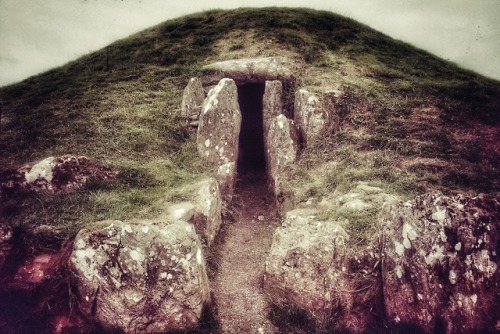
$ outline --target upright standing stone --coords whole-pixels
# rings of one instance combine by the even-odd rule
[[[284,168],[296,161],[297,157],[297,143],[293,125],[293,121],[288,120],[285,116],[281,114],[273,118],[270,122],[266,137],[266,157],[270,188],[276,195],[280,194],[282,189],[279,189],[277,180]]]
[[[195,226],[197,232],[201,236],[208,246],[211,246],[222,224],[222,201],[217,180],[214,178],[210,178],[197,183],[197,190],[195,196],[195,213],[193,218],[190,222]]]
[[[282,82],[278,80],[273,81],[265,81],[265,90],[263,98],[263,111],[264,133],[269,126],[270,121],[275,117],[283,113],[282,86]]]
[[[197,145],[199,154],[208,161],[216,163],[220,165],[232,162],[237,162],[241,121],[241,113],[238,101],[237,87],[234,81],[226,78],[221,80],[218,85],[211,90],[203,103],[197,135]]]
[[[294,118],[298,129],[303,139],[305,146],[309,145],[310,143],[319,138],[322,131],[328,124],[329,120],[328,110],[324,107],[319,97],[315,94],[304,89],[299,89],[295,95],[295,103]]]
[[[199,116],[203,102],[205,98],[205,93],[200,79],[196,77],[190,79],[184,91],[181,106],[181,116],[186,117],[190,117],[196,120]]]

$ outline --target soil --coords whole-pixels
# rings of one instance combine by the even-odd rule
[[[226,222],[224,242],[221,246],[221,255],[218,274],[215,278],[214,287],[214,294],[217,305],[221,333],[278,333],[278,329],[274,326],[268,318],[270,304],[263,291],[262,286],[265,263],[271,244],[273,232],[277,225],[276,211],[273,198],[267,189],[266,180],[263,175],[251,172],[242,176],[237,185],[235,205],[239,212],[239,216],[232,222]]]

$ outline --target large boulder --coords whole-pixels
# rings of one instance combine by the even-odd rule
[[[107,221],[93,228],[85,228],[78,233],[69,262],[69,266],[78,294],[80,309],[86,317],[97,322],[106,329],[122,331],[126,333],[152,333],[178,331],[189,329],[197,325],[202,315],[203,308],[209,303],[210,293],[201,243],[192,225],[181,221],[170,224],[153,224],[148,221],[127,224],[119,221]]]
[[[386,314],[395,323],[407,324],[420,327],[429,332],[434,331],[450,333],[493,332],[500,324],[500,273],[499,269],[500,243],[500,213],[499,194],[474,197],[460,196],[447,197],[436,192],[418,197],[412,201],[387,206],[379,216],[384,232],[382,243],[385,257],[382,274]]]
[[[197,134],[197,146],[199,154],[208,161],[216,163],[220,165],[232,162],[236,162],[238,155],[238,148],[241,120],[241,113],[238,101],[238,97],[237,88],[234,81],[226,78],[221,80],[218,85],[211,90],[208,95],[203,104]]]
[[[200,79],[195,77],[190,79],[184,91],[181,104],[181,116],[187,118],[198,119],[205,96],[205,92]]]
[[[347,278],[347,254],[349,237],[342,227],[332,222],[321,222],[312,217],[306,215],[290,212],[281,226],[277,228],[274,234],[271,249],[266,263],[264,281],[264,288],[273,303],[280,305],[290,305],[305,310],[321,324],[325,324],[330,319],[332,314],[350,304],[349,298],[350,284]]]
[[[248,58],[223,61],[210,64],[203,67],[206,69],[215,71],[224,77],[233,79],[237,84],[254,83],[258,83],[270,80],[285,80],[293,78],[293,73],[297,65],[291,60],[285,57],[263,57],[261,58]]]

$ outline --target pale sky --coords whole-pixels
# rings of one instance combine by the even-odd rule
[[[242,7],[307,7],[330,11],[352,18],[395,38],[408,42],[461,66],[500,80],[500,0],[312,0],[306,1],[290,0],[112,0],[0,0],[0,86],[15,82],[64,64],[83,55],[99,49],[117,40],[172,18],[210,9],[226,9]]]

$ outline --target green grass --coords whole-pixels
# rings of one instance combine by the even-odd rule
[[[203,74],[207,59],[220,57],[215,46],[221,39],[230,44],[228,50],[245,49],[240,40],[228,41],[224,37],[235,31],[252,31],[258,39],[272,41],[274,47],[288,50],[302,57],[307,67],[327,73],[336,82],[350,86],[345,103],[339,112],[340,121],[335,130],[303,152],[301,160],[289,176],[309,196],[350,189],[357,181],[372,181],[395,193],[410,196],[433,187],[447,191],[499,191],[498,158],[470,141],[453,137],[471,121],[481,124],[499,124],[500,84],[437,58],[429,53],[388,37],[352,20],[332,13],[303,9],[268,8],[262,9],[242,9],[230,11],[211,11],[171,20],[129,37],[60,67],[0,90],[2,114],[0,137],[0,165],[2,170],[47,157],[65,154],[84,155],[120,172],[116,185],[91,184],[88,189],[68,196],[30,197],[1,203],[2,218],[13,225],[50,224],[60,227],[72,236],[82,224],[101,219],[125,219],[139,215],[155,214],[159,198],[182,200],[185,196],[177,189],[212,170],[197,157],[194,132],[176,118],[184,87],[190,77]],[[395,168],[399,160],[431,156],[449,162],[451,167],[445,171],[399,170]],[[336,170],[325,177],[326,183],[312,186],[297,181],[325,161],[336,161]],[[293,113],[293,95],[296,88],[306,85],[314,86],[319,78],[303,76],[300,72],[296,80],[285,83],[285,111],[290,118]],[[442,110],[439,120],[422,122],[411,118],[413,108],[432,104]]]

